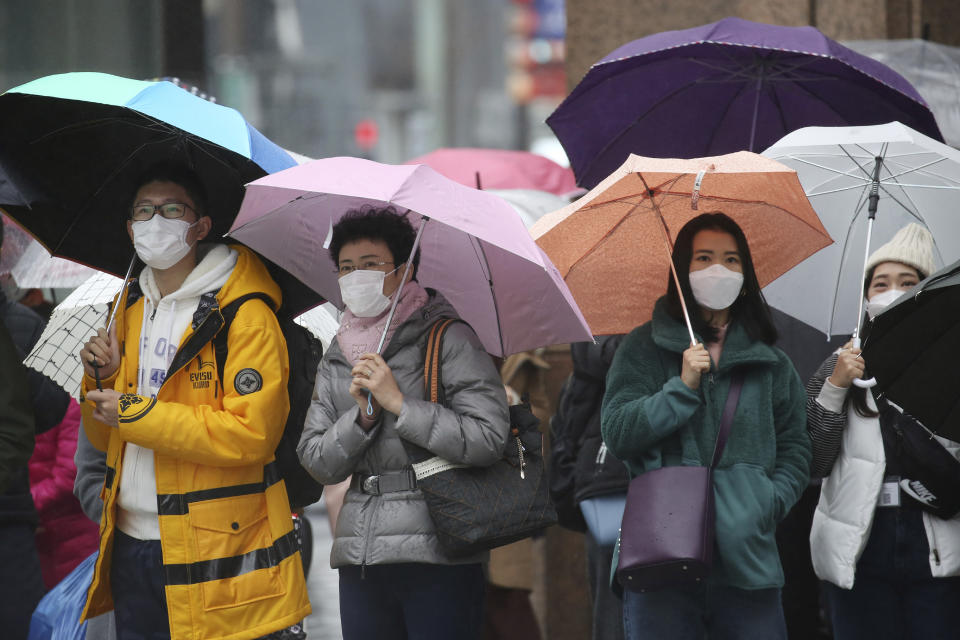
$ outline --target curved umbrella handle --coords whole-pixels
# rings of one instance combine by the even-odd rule
[[[877,383],[875,376],[868,379],[857,378],[853,380],[852,383],[859,388],[868,389],[874,387]],[[861,341],[859,336],[853,337],[853,348],[860,348]]]

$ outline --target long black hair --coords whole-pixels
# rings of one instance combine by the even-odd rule
[[[691,220],[681,228],[674,243],[672,257],[683,294],[690,312],[690,320],[695,332],[704,338],[705,342],[715,342],[718,337],[717,329],[710,326],[700,313],[689,282],[689,274],[693,251],[693,238],[699,231],[714,230],[730,234],[735,240],[740,257],[744,281],[741,293],[730,308],[730,317],[743,325],[751,339],[773,345],[778,338],[771,314],[760,289],[746,237],[735,221],[721,212],[709,212],[701,215]],[[667,310],[678,321],[683,322],[682,308],[672,274],[668,277]]]

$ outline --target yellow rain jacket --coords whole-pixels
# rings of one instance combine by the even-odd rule
[[[172,640],[253,639],[299,622],[311,611],[284,483],[273,459],[289,409],[287,392],[288,360],[285,342],[274,313],[263,300],[255,299],[243,303],[230,327],[223,381],[219,381],[212,339],[224,322],[220,309],[244,294],[263,292],[278,306],[282,295],[261,261],[247,248],[234,245],[239,254],[236,266],[208,309],[201,304],[191,326],[187,328],[156,399],[126,392],[137,390],[138,348],[145,301],[132,285],[115,323],[121,343],[121,364],[115,375],[101,383],[124,394],[119,401],[119,429],[92,419],[93,402],[83,402],[83,423],[91,443],[107,453],[98,559],[83,616],[89,618],[113,609],[110,582],[110,568],[119,481],[126,441],[153,450],[160,531],[170,629]],[[84,377],[83,393],[96,388],[94,380]]]

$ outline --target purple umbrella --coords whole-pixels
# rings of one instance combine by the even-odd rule
[[[591,189],[624,162],[630,153],[651,157],[689,158],[720,155],[741,150],[761,151],[788,133],[806,126],[872,125],[898,121],[939,141],[943,139],[930,109],[914,88],[902,77],[883,64],[840,45],[812,27],[783,27],[728,17],[718,22],[686,30],[662,32],[628,43],[596,63],[547,121],[565,148],[580,186]]]
[[[440,291],[477,333],[489,354],[505,355],[545,345],[592,340],[592,334],[561,276],[527,231],[522,220],[510,204],[495,195],[458,184],[425,165],[388,165],[358,158],[340,157],[317,160],[249,182],[241,209],[228,235],[246,244],[291,273],[336,305],[341,306],[336,267],[325,246],[333,225],[346,211],[369,205],[392,205],[402,212],[410,210],[418,227],[421,255],[417,281]]]

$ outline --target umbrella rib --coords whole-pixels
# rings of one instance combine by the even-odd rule
[[[101,182],[101,183],[83,206],[79,209],[78,214],[74,216],[69,225],[57,242],[56,246],[51,253],[58,252],[64,240],[67,238],[83,216],[88,210],[89,206],[105,187],[130,161],[141,150],[149,144],[166,143],[169,139],[146,142],[139,145],[121,162],[115,168],[106,179]]]
[[[697,83],[682,86],[671,93],[666,95],[650,106],[647,110],[635,117],[631,123],[623,128],[619,133],[611,138],[597,153],[593,155],[594,160],[600,158],[617,142],[624,137],[646,117],[661,105],[677,96],[693,88]],[[591,161],[587,168],[587,173],[592,169],[595,162]]]
[[[828,320],[828,335],[833,335],[833,320],[836,310],[839,297],[839,292],[843,268],[850,244],[850,237],[857,220],[863,211],[863,207],[866,201],[861,194],[861,198],[854,210],[854,215],[851,217],[845,237],[841,254],[840,264],[835,284],[833,299]],[[856,319],[859,325],[860,319]]]
[[[582,262],[595,252],[600,245],[617,231],[617,230],[643,203],[636,204],[617,221],[596,243],[585,252],[568,268],[566,277]]]
[[[78,131],[95,128],[105,124],[116,123],[124,123],[134,127],[149,129],[159,128],[165,131],[172,131],[173,128],[160,121],[139,112],[134,112],[148,120],[153,124],[145,124],[132,118],[126,118],[115,116],[93,120],[84,121],[79,123],[72,123],[46,133],[30,142],[29,144],[36,144],[59,134],[74,130]]]
[[[905,167],[903,171],[896,173],[891,172],[890,178],[896,179],[902,176],[914,173],[937,178],[949,182],[960,183],[960,181],[934,173],[926,171],[927,168],[947,161],[948,159],[944,157],[940,157],[929,162],[916,167]],[[926,185],[909,185],[920,187]],[[898,159],[903,156],[894,156]],[[885,161],[885,166],[888,164]]]
[[[843,150],[847,157],[860,171],[868,182],[872,182],[872,173],[854,157],[845,146],[841,144],[839,146],[841,150]],[[870,160],[872,160],[878,155],[871,153],[860,145],[857,143],[856,147],[870,156]],[[885,145],[881,145],[880,157],[885,157]]]
[[[492,272],[490,271],[489,264],[485,251],[479,238],[470,234],[468,234],[472,244],[486,276],[491,297],[494,307],[494,314],[496,319],[498,338],[501,354],[505,357],[507,354],[503,342],[503,334],[496,292],[492,280]]]

